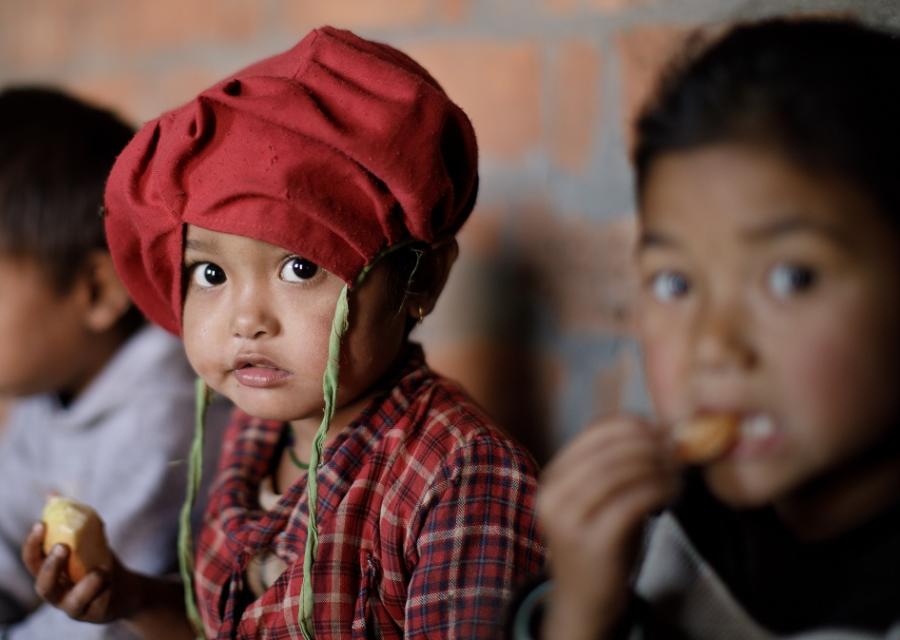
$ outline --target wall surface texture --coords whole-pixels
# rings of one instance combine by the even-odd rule
[[[472,118],[480,140],[482,187],[476,212],[461,234],[462,254],[436,312],[416,330],[436,368],[462,381],[487,409],[543,459],[592,417],[622,410],[649,411],[639,369],[639,353],[631,338],[633,278],[629,268],[635,204],[628,155],[631,122],[662,63],[692,28],[781,14],[854,14],[873,24],[900,27],[900,2],[889,0],[255,0],[0,0],[0,84],[50,82],[113,108],[139,123],[183,102],[208,85],[250,62],[289,47],[311,28],[323,24],[341,26],[400,47],[422,62]]]

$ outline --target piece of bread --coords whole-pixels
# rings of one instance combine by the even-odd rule
[[[728,451],[736,441],[739,433],[739,420],[736,416],[727,414],[708,414],[684,421],[675,425],[673,433],[677,458],[687,464],[705,464],[718,458]]]
[[[76,583],[95,568],[110,566],[111,554],[106,542],[102,520],[92,508],[84,504],[58,496],[51,496],[45,506],[41,517],[46,529],[43,545],[44,554],[49,554],[54,545],[61,543],[69,546],[68,573],[71,580]]]

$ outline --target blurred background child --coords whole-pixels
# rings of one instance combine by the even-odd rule
[[[50,494],[56,493],[88,502],[102,511],[110,544],[123,561],[157,575],[176,569],[177,516],[185,486],[185,465],[193,419],[193,376],[179,340],[145,323],[116,274],[104,238],[101,204],[106,177],[114,160],[133,134],[133,129],[112,113],[52,89],[25,87],[0,91],[0,358],[0,396],[14,399],[0,443],[0,627],[4,638],[131,638],[120,625],[105,627],[83,624],[40,602],[19,550]]]
[[[776,636],[845,638],[900,637],[900,423],[900,128],[900,38],[849,22],[808,19],[742,25],[687,58],[667,76],[639,122],[635,159],[640,206],[637,260],[643,287],[638,317],[645,369],[657,421],[621,416],[587,428],[547,469],[538,508],[550,547],[552,581],[535,589],[519,607],[514,636],[595,640],[643,632],[641,637],[760,638]],[[712,418],[736,426],[735,441],[684,473],[671,437],[689,421]],[[666,509],[647,532],[647,516]],[[542,625],[533,614],[546,610]]]

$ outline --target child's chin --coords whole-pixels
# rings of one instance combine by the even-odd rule
[[[29,380],[25,380],[0,380],[0,400],[9,401],[17,398],[21,398],[42,393],[51,393],[58,390],[49,388],[45,381]]]
[[[257,401],[261,399],[248,399],[244,397],[236,397],[228,399],[243,412],[257,419],[284,422],[290,422],[303,419],[314,419],[319,422],[322,417],[321,408],[317,407],[307,411],[295,406],[283,406],[273,401]]]
[[[265,406],[261,406],[257,403],[235,403],[243,412],[258,419],[285,422],[289,422],[297,419],[296,412],[281,410],[277,407]]]
[[[740,475],[732,472],[732,470],[711,466],[704,471],[704,479],[707,487],[711,494],[724,504],[734,509],[752,509],[770,504],[775,500],[777,492],[772,484],[764,480]]]

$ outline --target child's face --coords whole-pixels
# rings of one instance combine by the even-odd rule
[[[252,416],[288,421],[320,420],[323,403],[322,377],[326,367],[329,337],[339,292],[345,284],[339,278],[279,247],[254,239],[188,226],[184,259],[187,270],[183,316],[183,337],[189,361],[206,383]],[[405,340],[405,315],[390,303],[386,290],[388,272],[376,266],[361,285],[349,294],[350,324],[342,344],[338,407],[346,405],[363,395],[394,363]]]
[[[33,260],[0,254],[0,361],[0,396],[23,396],[47,392],[55,392],[72,395],[80,391],[90,376],[88,358],[85,352],[85,345],[91,344],[85,320],[87,305],[82,287],[74,286],[67,292],[59,292],[52,284],[45,270]]]
[[[776,152],[747,145],[721,144],[660,156],[652,166],[643,194],[638,262],[642,280],[640,327],[648,383],[660,419],[669,424],[703,412],[732,412],[743,418],[740,440],[730,454],[705,469],[706,480],[714,493],[733,505],[757,505],[782,499],[880,444],[894,426],[900,395],[896,393],[900,363],[897,302],[900,291],[900,258],[896,233],[859,191],[843,181],[805,172]]]

